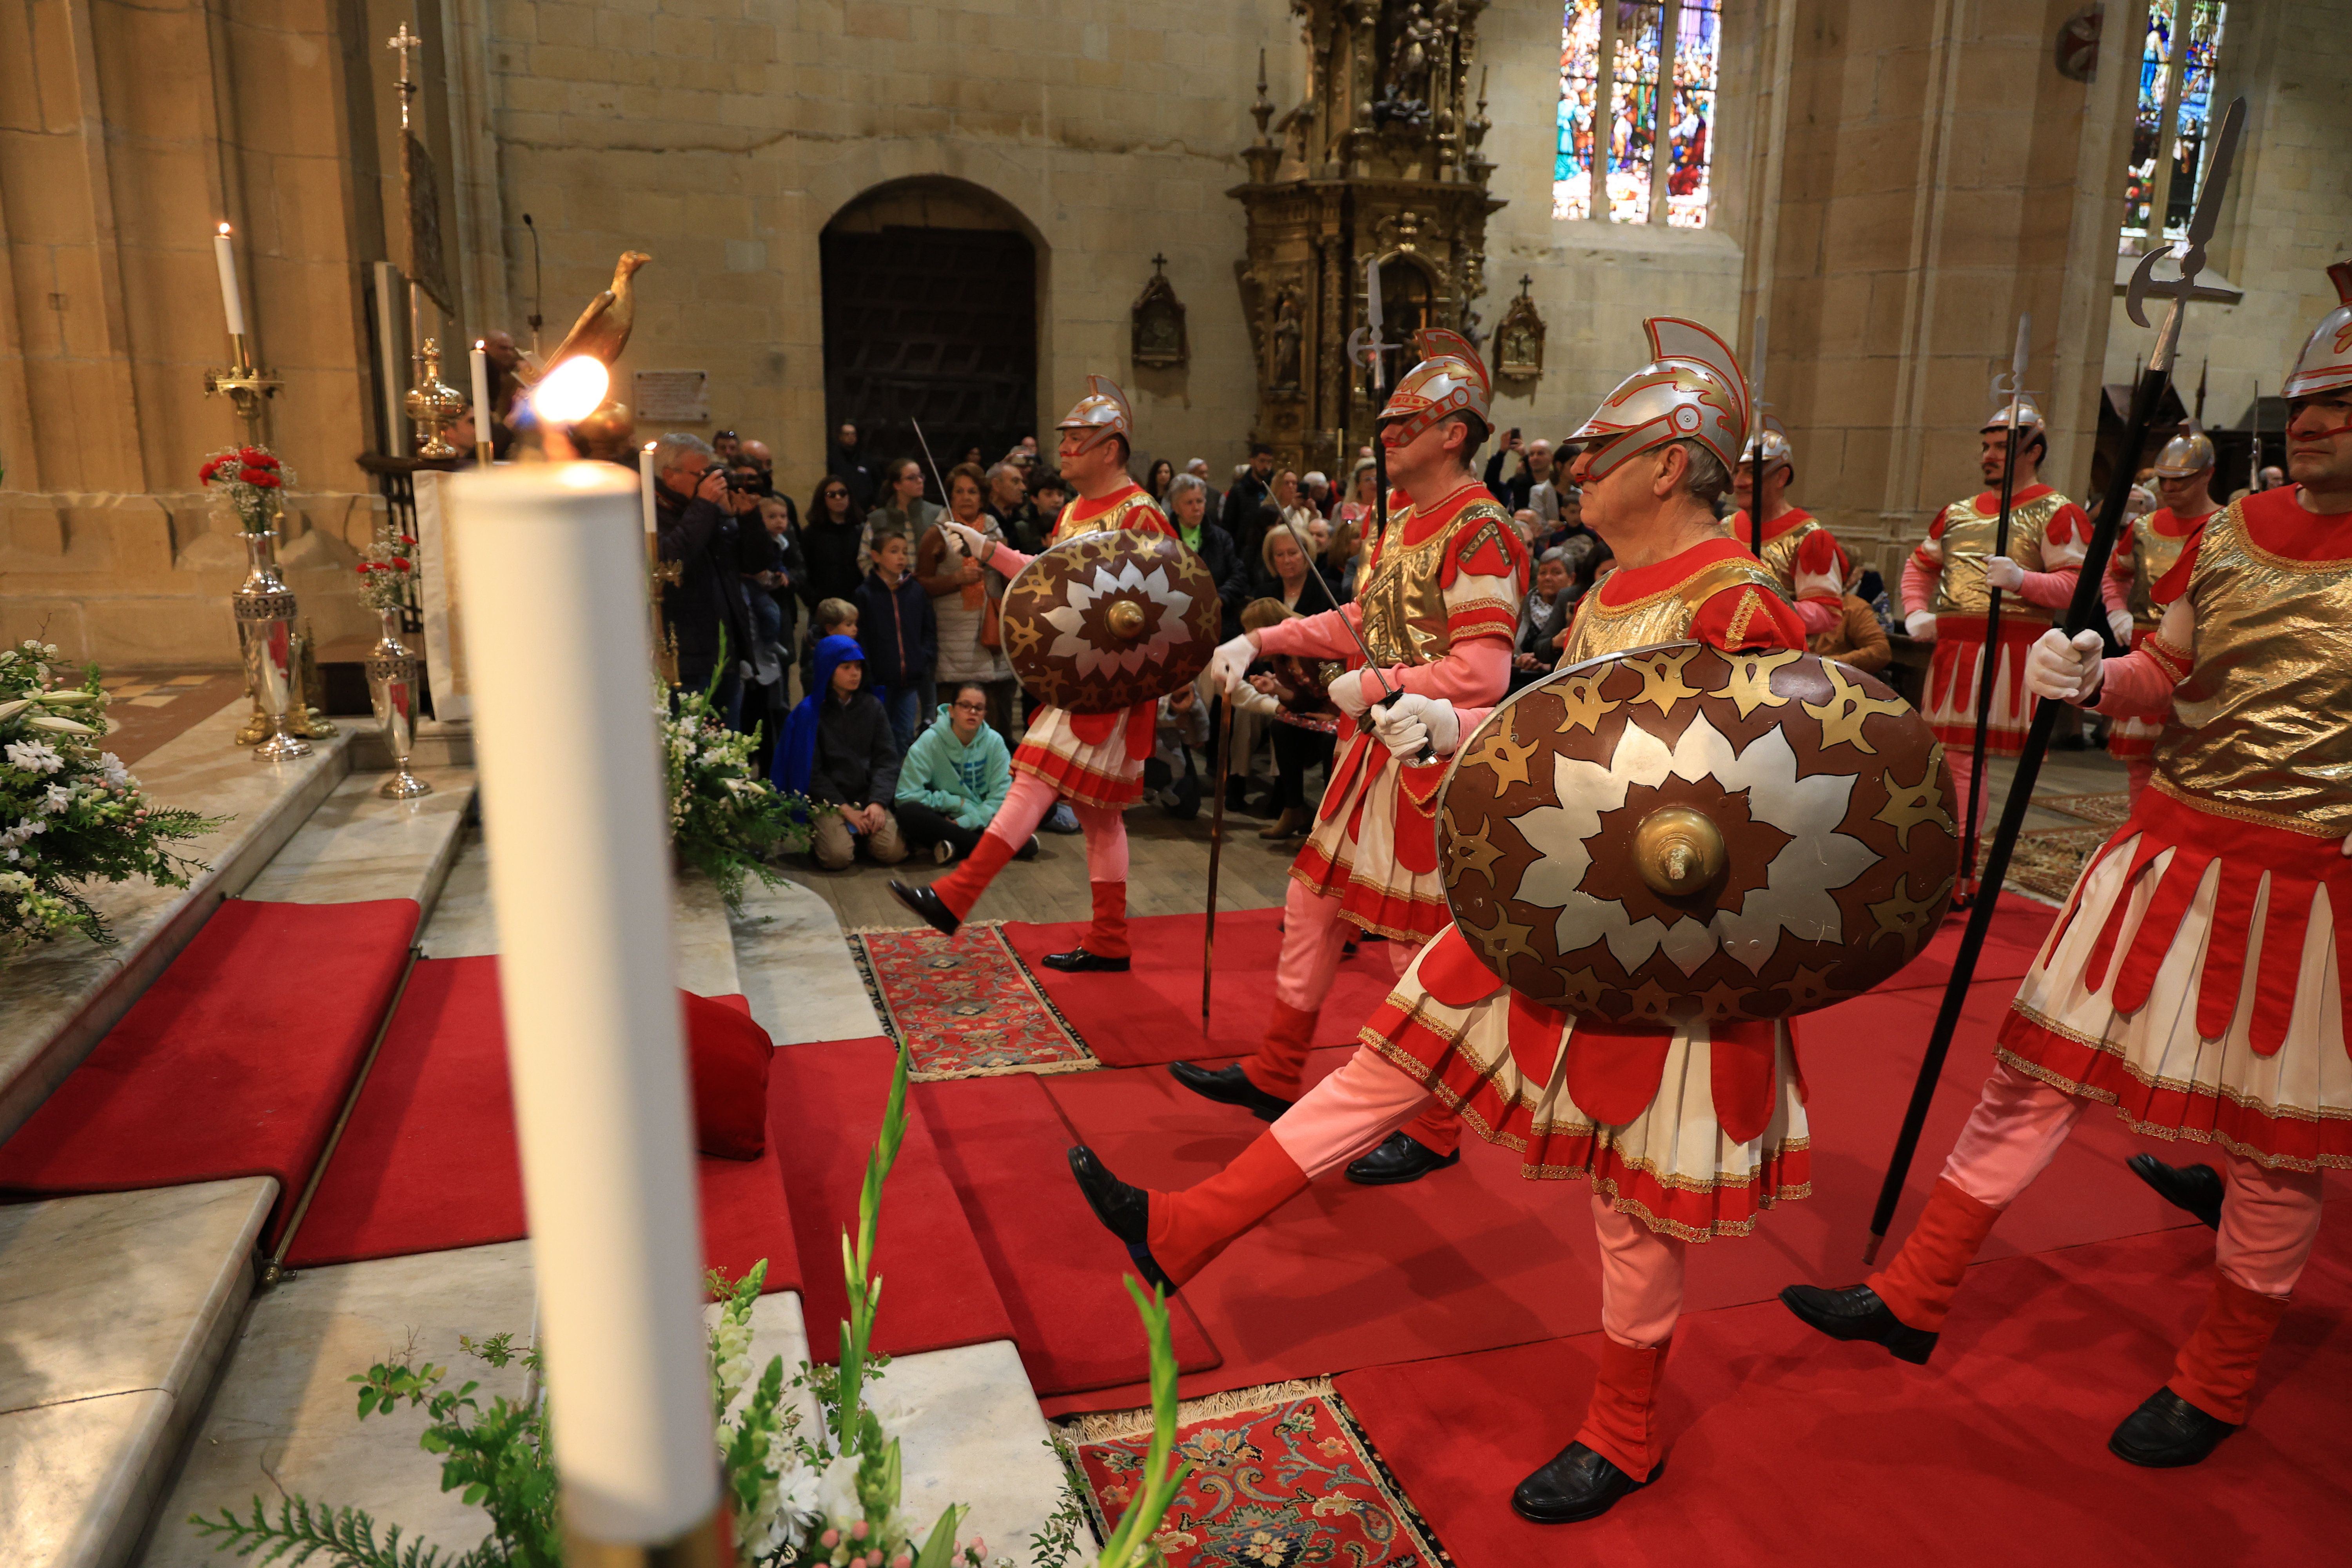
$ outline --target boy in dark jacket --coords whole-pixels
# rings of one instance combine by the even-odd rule
[[[864,667],[858,644],[847,636],[824,637],[817,647],[817,688],[793,710],[777,752],[775,784],[838,810],[818,816],[814,830],[814,853],[819,864],[828,869],[844,869],[853,861],[856,838],[863,837],[873,860],[893,865],[906,858],[907,850],[889,805],[895,798],[900,763],[881,705],[861,688]]]
[[[879,534],[874,546],[874,568],[858,589],[859,640],[900,756],[910,746],[927,711],[937,646],[936,620],[928,592],[911,572],[912,549],[903,533]]]

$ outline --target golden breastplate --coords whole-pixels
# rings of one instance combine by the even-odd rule
[[[1717,594],[1746,583],[1779,598],[1781,590],[1769,573],[1751,558],[1728,558],[1701,567],[1682,581],[1622,606],[1604,605],[1598,585],[1581,598],[1557,668],[1564,668],[1580,662],[1638,647],[1683,640],[1699,609]]]
[[[1973,497],[1948,507],[1942,536],[1943,563],[1931,608],[1938,615],[1986,616],[1990,606],[1985,574],[1985,562],[1998,552],[1998,510],[1978,510]],[[2065,497],[2054,491],[2029,502],[2012,504],[2007,554],[2026,571],[2042,572],[2042,544],[2043,531],[2052,518],[2069,502]],[[2008,595],[2008,604],[2014,606],[2016,596]]]
[[[1082,520],[1073,520],[1067,507],[1049,542],[1055,545],[1084,534],[1129,528],[1169,531],[1163,512],[1150,497],[1139,491],[1100,514]]]
[[[1818,519],[1810,518],[1780,537],[1766,541],[1761,557],[1762,563],[1777,581],[1782,596],[1794,600],[1796,560],[1800,546],[1804,539],[1823,527]]]
[[[2185,537],[2168,537],[2151,528],[2148,517],[2145,516],[2133,521],[2132,583],[2129,594],[2129,605],[2137,629],[2153,630],[2161,619],[2161,612],[2152,600],[2152,589],[2177,563],[2188,542]]]
[[[2155,750],[2158,787],[2208,809],[2275,827],[2331,838],[2352,833],[2352,559],[2304,563],[2272,554],[2249,537],[2235,502],[2210,519],[2184,594],[2196,614],[2190,675],[2175,690],[2171,712]]]
[[[1510,531],[1514,524],[1500,506],[1488,500],[1466,503],[1449,522],[1427,539],[1412,545],[1383,546],[1368,576],[1359,585],[1355,599],[1361,608],[1361,636],[1374,660],[1382,667],[1423,665],[1440,658],[1448,651],[1447,612],[1443,595],[1443,574],[1448,557],[1475,549],[1483,530]],[[1409,507],[1391,517],[1388,540],[1402,541],[1412,514]]]

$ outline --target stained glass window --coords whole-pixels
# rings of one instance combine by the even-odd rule
[[[1554,197],[1555,218],[1592,217],[1595,159],[1599,159],[1608,217],[1624,223],[1665,222],[1676,226],[1705,227],[1710,190],[1708,171],[1718,83],[1720,0],[1564,0]],[[1662,171],[1655,163],[1662,134],[1668,161]],[[1653,195],[1663,197],[1664,212],[1653,213]]]
[[[2144,240],[2150,236],[2152,215],[2160,205],[2164,237],[2182,237],[2190,217],[2211,120],[2214,79],[2226,15],[2223,0],[2150,0],[2147,31],[2144,38],[2126,191],[2125,236]]]

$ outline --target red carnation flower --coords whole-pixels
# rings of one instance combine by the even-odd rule
[[[254,463],[265,455],[259,448],[249,446],[239,448],[237,456],[245,462],[248,464]]]
[[[391,568],[403,573],[412,570],[410,563],[406,559],[395,558],[390,563]]]
[[[398,542],[404,546],[414,546],[419,542],[413,536],[403,534],[398,536]]]

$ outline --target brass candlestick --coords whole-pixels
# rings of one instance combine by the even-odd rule
[[[466,396],[440,380],[440,352],[436,339],[425,339],[415,355],[415,383],[403,399],[404,412],[415,427],[417,458],[428,460],[443,460],[461,457],[461,451],[443,438],[442,428],[465,411]]]
[[[682,581],[684,562],[661,560],[657,536],[647,536],[648,572],[648,599],[656,670],[666,689],[676,689],[679,683],[679,657],[675,630],[666,625],[661,603],[665,586],[677,586]]]
[[[237,415],[246,426],[246,445],[264,445],[261,427],[265,402],[283,384],[270,373],[254,366],[246,333],[233,333],[231,339],[235,363],[229,369],[210,369],[205,372],[206,395],[226,395],[233,400]]]

